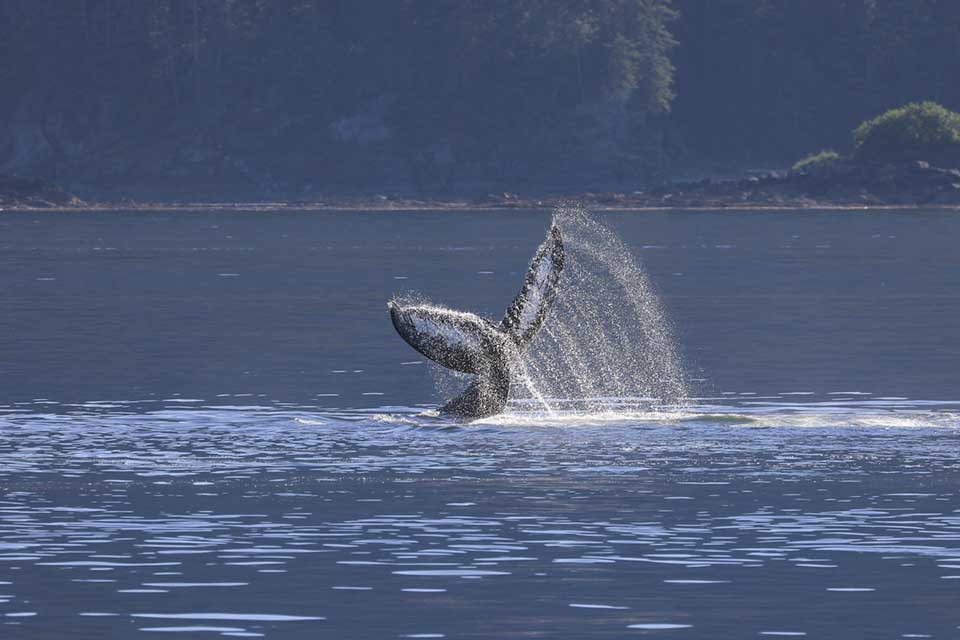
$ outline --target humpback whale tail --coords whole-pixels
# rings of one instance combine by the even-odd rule
[[[542,326],[557,295],[559,280],[564,260],[563,240],[558,227],[552,224],[548,235],[533,257],[521,290],[509,307],[498,325],[471,313],[456,311],[430,305],[404,305],[392,300],[388,305],[393,324],[400,336],[421,354],[448,368],[477,376],[464,392],[440,408],[443,413],[475,418],[496,414],[503,410],[509,393],[511,368]]]

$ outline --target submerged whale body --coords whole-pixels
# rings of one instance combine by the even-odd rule
[[[522,288],[498,325],[471,313],[451,310],[431,305],[405,305],[393,300],[388,304],[393,325],[402,338],[421,354],[443,366],[460,372],[477,375],[475,379],[462,394],[445,404],[440,413],[469,418],[480,418],[501,412],[506,404],[510,385],[511,369],[542,326],[557,295],[559,280],[564,260],[564,248],[559,228],[554,224],[532,260]]]

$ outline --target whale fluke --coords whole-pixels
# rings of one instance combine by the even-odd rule
[[[524,281],[523,287],[508,309],[501,323],[501,327],[514,341],[521,348],[528,344],[545,321],[547,314],[557,295],[559,280],[564,260],[564,248],[559,228],[554,223],[550,229],[547,239],[542,243],[532,260]]]
[[[474,418],[492,415],[503,411],[509,392],[511,366],[530,343],[545,321],[551,306],[556,298],[564,259],[563,241],[559,228],[552,224],[550,231],[532,259],[521,290],[498,325],[471,313],[456,311],[425,304],[405,305],[393,300],[388,304],[393,325],[402,338],[424,356],[448,368],[478,376],[464,392],[441,408],[442,413]]]
[[[455,311],[428,305],[402,306],[395,301],[390,301],[389,306],[393,324],[399,334],[415,349],[428,358],[448,368],[465,373],[479,374],[493,351],[499,349],[504,337],[496,326],[475,314]]]

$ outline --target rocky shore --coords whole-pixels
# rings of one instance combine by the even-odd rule
[[[501,193],[481,195],[425,195],[421,197],[390,195],[336,195],[249,202],[220,202],[202,201],[152,202],[125,199],[121,201],[86,202],[47,181],[0,175],[0,208],[11,209],[211,209],[264,210],[289,209],[414,210],[499,209],[547,208],[575,204],[597,209],[750,209],[783,208],[800,209],[886,207],[960,207],[960,170],[937,167],[919,161],[900,164],[876,165],[836,162],[802,171],[778,172],[736,180],[706,180],[671,184],[647,190],[625,191],[542,193]]]
[[[41,179],[20,177],[0,174],[0,209],[17,209],[83,207],[86,203],[57,185]]]
[[[706,180],[696,183],[676,184],[632,195],[631,200],[653,206],[721,208],[726,207],[794,207],[799,208],[881,206],[960,206],[960,170],[940,168],[921,161],[894,165],[873,165],[840,161],[798,172],[775,173],[733,181],[717,182]]]

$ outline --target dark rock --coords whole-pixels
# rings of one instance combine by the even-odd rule
[[[640,206],[647,197],[652,202],[669,203],[673,206],[733,206],[745,203],[757,205],[780,206],[927,204],[932,203],[948,205],[960,204],[960,170],[936,167],[925,161],[897,164],[874,165],[845,161],[839,161],[802,170],[753,176],[734,181],[711,181],[707,179],[689,183],[676,184],[632,196],[631,203]]]
[[[43,208],[71,206],[80,206],[84,204],[82,200],[67,192],[59,186],[45,180],[34,178],[24,178],[16,176],[0,174],[0,207],[13,207],[17,206]]]

